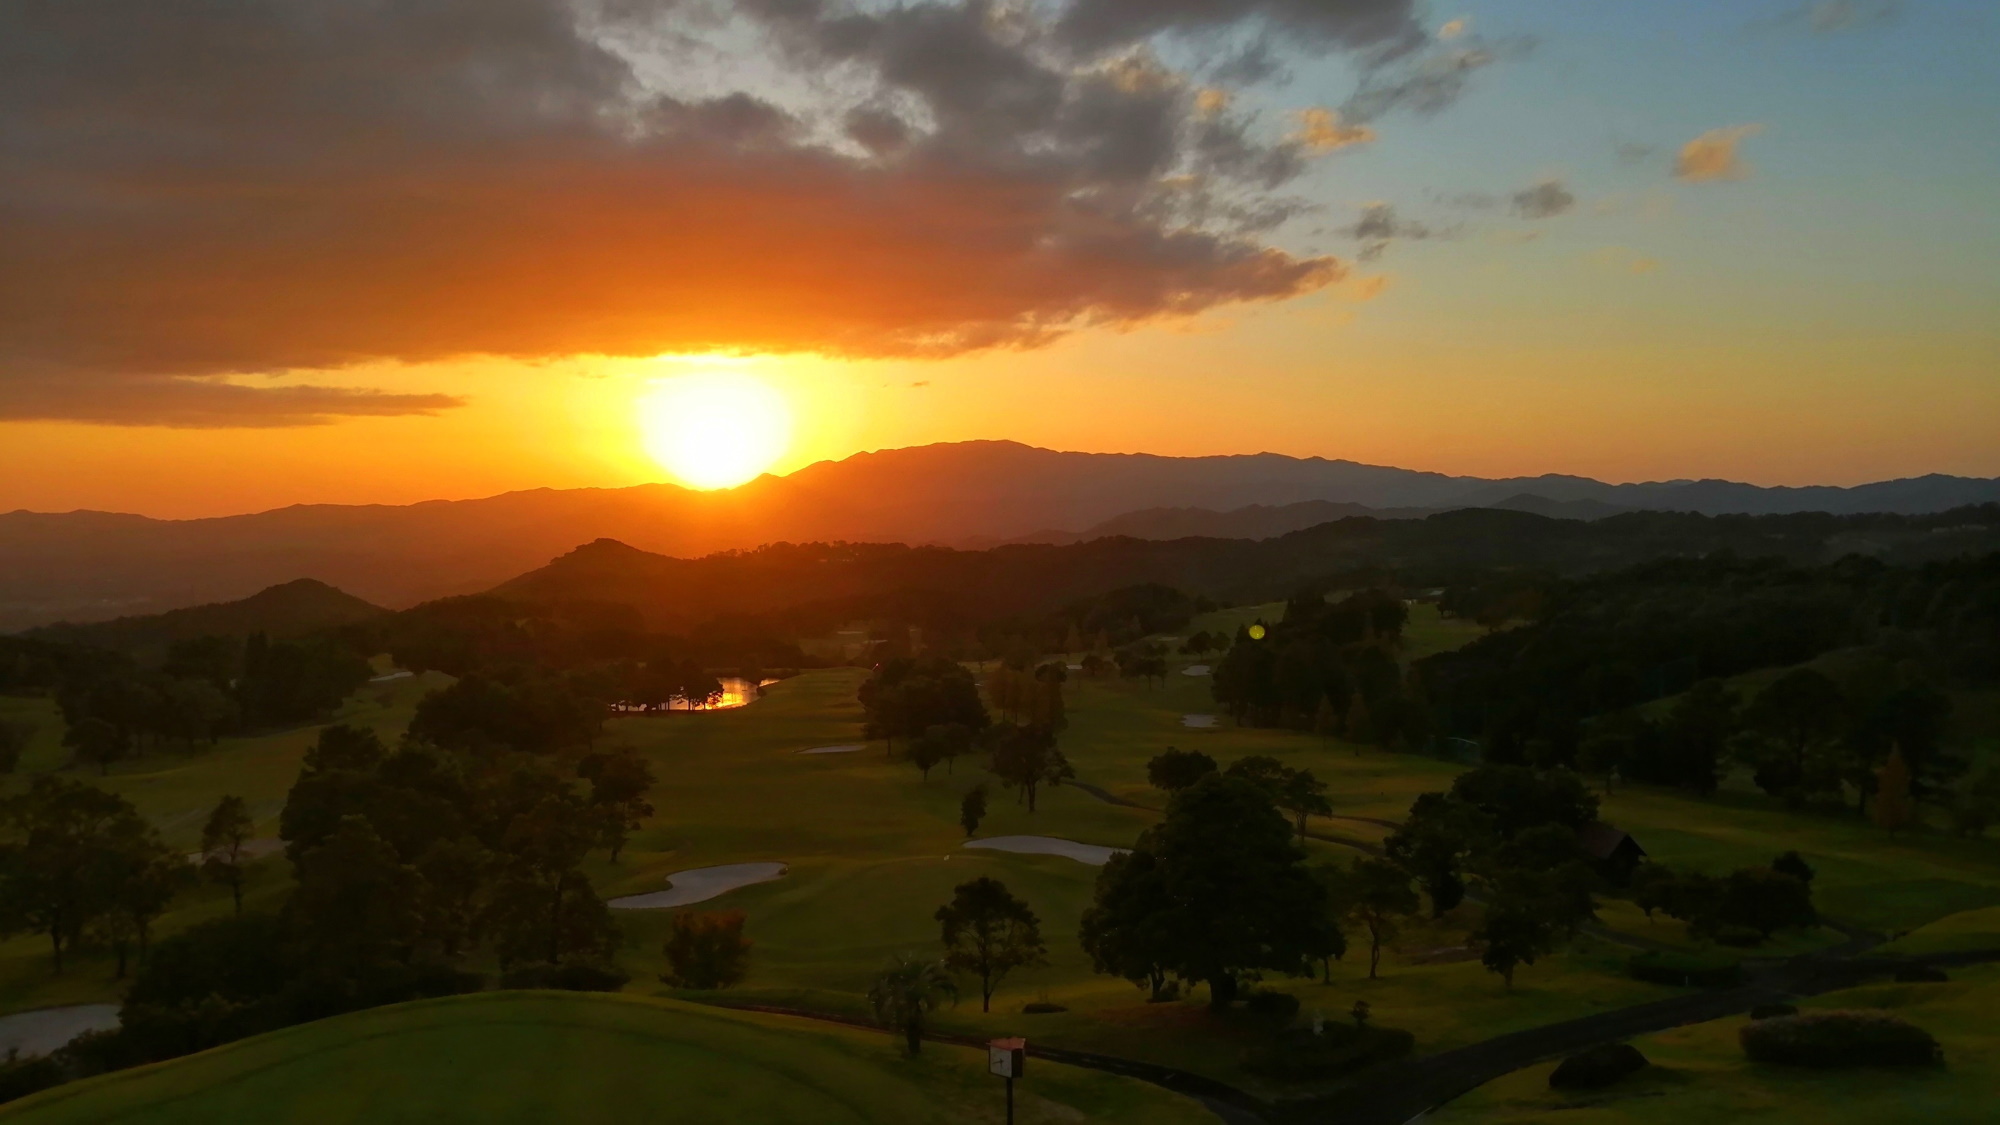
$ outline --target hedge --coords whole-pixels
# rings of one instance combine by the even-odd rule
[[[1812,1012],[1751,1022],[1740,1029],[1739,1037],[1746,1055],[1754,1061],[1786,1065],[1829,1069],[1868,1066],[1922,1066],[1942,1062],[1942,1048],[1929,1033],[1901,1019],[1878,1011],[1834,1011]]]

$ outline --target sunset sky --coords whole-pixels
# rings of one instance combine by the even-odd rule
[[[1426,5],[1394,0],[594,0],[442,0],[398,5],[325,0],[138,5],[100,0],[23,0],[0,7],[0,507],[204,516],[304,502],[387,502],[672,479],[647,448],[640,402],[678,377],[751,379],[775,389],[792,421],[777,472],[867,449],[994,437],[1065,449],[1196,454],[1274,451],[1488,476],[1564,472],[1622,481],[1687,477],[1844,484],[1931,472],[2000,476],[2000,4],[1967,0],[1523,0]]]

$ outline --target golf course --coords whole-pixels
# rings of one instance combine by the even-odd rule
[[[1279,1081],[1242,1065],[1264,1027],[1244,1014],[1212,1011],[1200,989],[1164,1003],[1093,967],[1075,937],[1105,859],[1159,820],[1168,796],[1148,782],[1147,762],[1170,747],[1202,751],[1221,763],[1263,754],[1325,781],[1332,814],[1311,816],[1303,845],[1312,863],[1344,864],[1375,852],[1420,794],[1446,789],[1465,764],[1290,730],[1184,726],[1183,716],[1216,710],[1208,676],[1178,674],[1198,658],[1177,656],[1163,682],[1071,675],[1062,745],[1075,778],[1042,790],[1034,811],[999,786],[971,838],[960,822],[960,797],[989,776],[974,757],[919,772],[898,748],[862,735],[861,668],[813,669],[771,684],[747,707],[611,717],[598,745],[641,755],[657,779],[647,797],[655,810],[613,860],[593,852],[586,873],[615,910],[622,995],[491,993],[365,1011],[254,1037],[182,1059],[60,1087],[0,1112],[19,1122],[239,1120],[251,1105],[284,1120],[717,1120],[758,1121],[991,1121],[998,1090],[974,1054],[942,1043],[906,1059],[886,1032],[727,1009],[764,1008],[866,1022],[869,985],[893,958],[936,956],[939,908],[966,881],[991,876],[1032,908],[1047,939],[1046,962],[1007,973],[983,1013],[977,995],[934,1012],[933,1032],[973,1040],[1019,1034],[1036,1047],[1127,1060],[1213,1080],[1268,1102],[1329,1093],[1342,1083]],[[1785,809],[1736,779],[1708,798],[1632,784],[1599,794],[1603,818],[1634,835],[1654,861],[1722,872],[1796,849],[1815,865],[1823,927],[1783,935],[1759,957],[1812,953],[1866,933],[1922,953],[1999,946],[2000,854],[1991,842],[1930,832],[1885,833],[1865,822]],[[1595,925],[1505,983],[1482,965],[1470,939],[1478,903],[1404,921],[1371,979],[1365,954],[1330,962],[1324,979],[1268,976],[1259,987],[1296,996],[1302,1021],[1341,1021],[1361,1001],[1377,1024],[1410,1032],[1418,1059],[1515,1033],[1693,993],[1632,978],[1624,969],[1635,951],[1694,947],[1682,926],[1607,897]],[[202,817],[223,792],[245,798],[258,839],[270,839],[316,727],[117,761],[96,783],[130,800],[177,849],[196,850]],[[1678,1119],[1667,1107],[1756,1099],[1725,1022],[1664,1031],[1639,1044],[1665,1067],[1642,1096],[1589,1107],[1564,1120],[1645,1122]],[[1197,1102],[1134,1079],[1038,1062],[1025,1120],[1175,1121],[1213,1119]],[[21,935],[0,945],[0,1004],[11,1013],[119,999],[109,954],[84,947],[60,976],[50,973],[45,945]],[[678,907],[742,912],[751,952],[740,984],[706,993],[667,986],[661,949]],[[1952,1084],[1997,1073],[1973,1015],[1993,978],[1983,969],[1933,993],[1864,988],[1843,1002],[1912,1007],[1946,1043]],[[395,741],[424,695],[451,682],[436,672],[368,684],[333,717]],[[1440,1120],[1531,1120],[1552,1108],[1531,1068],[1469,1096]],[[11,786],[67,765],[48,702],[17,697],[0,706],[43,723]],[[1407,658],[1452,649],[1484,631],[1417,605],[1406,637]],[[228,891],[205,885],[185,892],[155,928],[161,938],[231,912]],[[288,888],[286,858],[269,853],[249,864],[245,909],[276,910]],[[1193,626],[1228,630],[1284,611],[1274,604],[1215,612]],[[1822,1075],[1790,1079],[1832,1107],[1847,1101]]]

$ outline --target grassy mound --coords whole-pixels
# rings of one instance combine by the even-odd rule
[[[977,1052],[932,1044],[915,1061],[898,1056],[888,1036],[664,1001],[612,996],[540,993],[489,993],[378,1009],[261,1036],[188,1058],[57,1088],[0,1110],[8,1125],[135,1121],[168,1125],[232,1121],[427,1123],[557,1122],[566,1125],[666,1123],[948,1123],[984,1121],[997,1115],[1002,1091]],[[1024,1120],[1194,1123],[1211,1119],[1198,1104],[1130,1079],[1037,1062],[1020,1092]]]

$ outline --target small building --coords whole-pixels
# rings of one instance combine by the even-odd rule
[[[1615,886],[1626,886],[1635,868],[1648,856],[1645,849],[1628,833],[1602,822],[1595,822],[1577,830],[1578,843],[1586,855],[1596,866],[1600,874]]]

